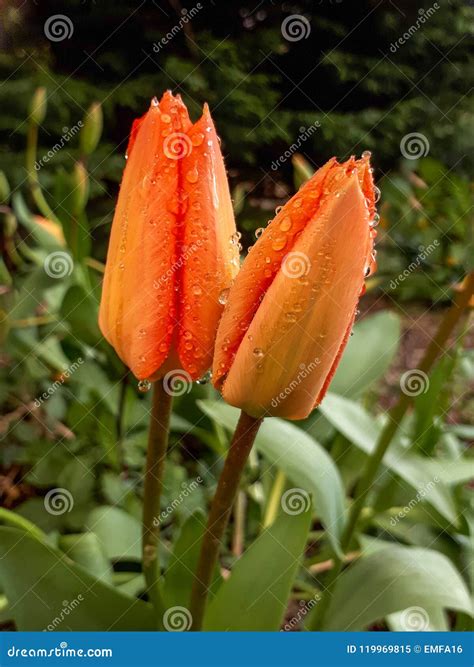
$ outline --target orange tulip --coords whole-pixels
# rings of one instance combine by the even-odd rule
[[[221,390],[226,401],[255,417],[279,416],[291,419],[305,418],[321,401],[334,374],[352,328],[359,298],[364,289],[364,279],[375,267],[373,245],[376,232],[373,228],[378,219],[375,209],[376,190],[373,186],[368,151],[358,162],[353,158],[340,165],[334,158],[320,169],[278,213],[251,249],[230,291],[227,304],[218,329],[213,372],[215,386]]]
[[[217,135],[206,104],[202,116],[195,124],[190,121],[186,107],[179,96],[166,92],[159,103],[155,97],[146,115],[134,122],[127,152],[128,158],[113,221],[105,273],[99,319],[102,332],[119,356],[139,379],[158,379],[172,369],[184,369],[194,380],[210,368],[216,331],[223,306],[219,301],[219,295],[228,288],[239,267],[234,218],[224,164]]]

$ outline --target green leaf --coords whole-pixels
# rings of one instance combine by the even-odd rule
[[[430,503],[440,514],[455,525],[459,523],[458,514],[454,501],[449,489],[440,479],[436,480],[432,472],[430,459],[412,455],[402,452],[399,447],[391,447],[386,453],[382,463],[403,479],[418,492],[427,490],[422,500]],[[382,427],[376,423],[375,419],[358,404],[343,397],[328,393],[319,408],[322,413],[345,437],[367,454],[371,454],[374,450]]]
[[[141,525],[139,521],[121,509],[111,506],[102,506],[91,511],[86,522],[87,528],[96,534],[107,556],[111,560],[141,560]]]
[[[92,576],[111,584],[112,576],[112,569],[99,540],[94,533],[82,533],[62,536],[59,539],[59,547],[75,562],[80,565]]]
[[[450,609],[471,613],[472,609],[469,593],[463,580],[449,559],[437,552],[427,549],[398,546],[394,544],[387,548],[382,548],[367,556],[362,558],[343,572],[338,579],[326,616],[324,630],[335,631],[355,631],[364,629],[370,624],[398,611],[416,607],[422,610],[420,613],[425,619],[429,609]],[[408,616],[405,625],[410,625]]]
[[[354,326],[353,333],[349,340],[331,385],[331,392],[345,396],[356,397],[362,393],[374,382],[382,377],[390,365],[398,349],[400,340],[400,317],[394,313],[389,311],[382,311],[372,316],[365,318]]]
[[[217,631],[274,631],[280,628],[287,606],[288,599],[306,542],[312,512],[308,511],[295,515],[281,514],[273,524],[261,534],[238,561],[234,567],[230,578],[222,584],[216,596],[209,606],[204,621],[204,630]]]
[[[180,534],[175,543],[165,575],[165,581],[163,589],[163,599],[166,607],[179,606],[188,607],[193,580],[199,557],[201,542],[206,523],[206,518],[200,510],[189,517],[183,526]],[[217,565],[213,577],[213,584],[210,592],[217,590],[221,582],[219,569]]]
[[[57,551],[20,531],[12,528],[0,527],[0,578],[7,598],[11,603],[10,613],[20,631],[37,631],[48,629],[86,631],[152,630],[155,626],[151,605],[140,600],[133,600],[91,576],[62,553]]]
[[[257,435],[255,443],[258,450],[273,464],[279,467],[292,482],[313,495],[313,504],[317,514],[325,528],[334,548],[339,551],[339,541],[344,524],[345,508],[345,499],[343,487],[338,470],[332,459],[319,443],[297,426],[277,418],[270,418],[263,423]],[[205,413],[229,430],[234,430],[238,417],[238,410],[219,401],[203,401],[198,402]]]

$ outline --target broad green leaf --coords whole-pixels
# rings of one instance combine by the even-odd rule
[[[150,630],[154,628],[153,612],[149,604],[137,599],[133,600],[91,576],[81,567],[75,564],[64,554],[13,528],[0,527],[0,581],[11,604],[10,613],[20,631],[38,631],[46,629],[86,631],[111,630]]]
[[[384,457],[383,462],[390,470],[398,475],[414,488],[417,493],[426,490],[422,500],[430,503],[441,515],[454,524],[458,524],[458,513],[452,496],[449,489],[441,480],[435,480],[430,467],[431,460],[405,453],[398,448],[389,448]],[[371,454],[374,450],[382,427],[376,423],[375,419],[358,404],[350,400],[328,392],[319,408],[326,418],[350,441],[367,454]]]
[[[190,593],[192,587],[194,574],[197,566],[200,551],[201,541],[206,524],[206,517],[202,512],[198,511],[189,517],[183,526],[180,534],[177,539],[165,573],[165,582],[163,588],[163,599],[166,607],[179,606],[187,607],[189,603]],[[219,568],[216,567],[210,592],[217,590],[221,582]]]
[[[398,349],[400,340],[400,317],[394,313],[386,310],[365,318],[354,326],[353,333],[349,340],[331,385],[331,392],[349,397],[357,397],[363,392],[374,382],[382,377],[390,365]]]
[[[59,541],[59,547],[76,563],[84,568],[90,575],[111,584],[112,576],[112,569],[97,536],[93,533],[82,533],[80,534],[75,534],[60,536]]]
[[[293,424],[277,418],[272,418],[265,421],[260,428],[255,443],[258,450],[273,464],[283,470],[292,483],[312,494],[315,511],[326,529],[334,549],[339,550],[339,539],[344,525],[345,501],[343,486],[336,465],[326,451],[307,433]],[[220,401],[198,401],[204,412],[231,431],[235,428],[238,416],[238,410]]]
[[[111,506],[104,506],[94,509],[89,515],[86,524],[88,529],[96,534],[107,556],[111,560],[141,560],[141,526],[139,521],[121,509]]]
[[[365,629],[370,624],[396,612],[416,607],[428,614],[430,609],[450,609],[471,613],[472,609],[469,593],[463,580],[448,558],[434,550],[404,547],[395,544],[377,550],[346,569],[339,577],[326,616],[324,630],[335,631],[355,631]]]
[[[296,515],[281,514],[272,525],[263,532],[248,549],[235,565],[229,579],[223,583],[207,610],[204,621],[204,630],[213,631],[274,631],[279,629],[286,610],[289,594],[304,550],[310,523],[311,512],[307,511]]]

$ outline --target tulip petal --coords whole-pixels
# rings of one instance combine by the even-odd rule
[[[255,244],[246,258],[238,277],[229,294],[229,306],[225,309],[219,327],[218,339],[219,343],[215,348],[213,374],[215,385],[219,387],[230,367],[237,350],[260,304],[262,297],[271,284],[280,268],[283,258],[294,246],[298,237],[303,231],[308,221],[317,210],[325,190],[325,182],[332,169],[339,167],[334,158],[317,171],[315,175],[301,187],[297,194],[281,209],[265,231]]]
[[[224,163],[218,139],[207,105],[205,105],[203,115],[188,132],[189,149],[180,161],[181,177],[181,188],[184,195],[183,234],[180,256],[182,260],[181,283],[180,323],[178,339],[178,352],[183,367],[194,379],[211,367],[216,330],[222,311],[224,295],[229,288],[239,268],[239,255],[235,237],[236,231],[233,211]]]
[[[168,355],[176,324],[177,310],[175,291],[176,276],[172,269],[176,262],[177,249],[176,232],[180,214],[180,203],[178,199],[178,166],[170,148],[166,150],[167,139],[171,133],[185,133],[190,125],[184,105],[167,92],[159,104],[154,100],[149,110],[134,129],[129,150],[130,155],[125,169],[113,222],[105,272],[99,318],[100,327],[105,337],[136,376],[141,379],[152,376]]]
[[[325,390],[348,336],[363,283],[365,270],[372,245],[370,234],[370,212],[356,173],[349,175],[344,171],[340,180],[339,190],[325,200],[316,214],[306,225],[264,296],[239,347],[222,389],[226,401],[243,409],[253,416],[277,415],[291,419],[301,419],[308,415]]]

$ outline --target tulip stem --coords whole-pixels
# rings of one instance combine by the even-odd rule
[[[349,548],[353,537],[368,494],[376,478],[379,467],[392,440],[397,431],[406,412],[413,402],[414,396],[403,393],[388,414],[388,420],[381,432],[374,451],[368,458],[365,470],[358,484],[350,511],[348,520],[341,538],[341,547],[344,552]],[[446,345],[451,334],[468,306],[474,292],[474,271],[467,276],[462,289],[457,295],[455,300],[443,319],[435,336],[427,348],[418,369],[423,373],[428,373],[436,361],[440,353],[444,354],[446,350]],[[312,619],[311,630],[317,630],[322,629],[325,617],[336,581],[345,563],[338,557],[328,579],[324,587],[324,593]]]
[[[157,625],[161,627],[164,608],[159,587],[160,570],[158,544],[159,540],[159,526],[160,504],[165,457],[167,452],[172,401],[172,396],[167,393],[161,381],[156,381],[153,387],[151,418],[149,431],[144,486],[142,541],[142,565],[148,596],[154,607],[157,617]]]
[[[263,420],[259,418],[254,418],[242,411],[228,452],[211,507],[206,528],[202,540],[200,554],[191,595],[190,608],[193,630],[201,630],[206,602],[221,544],[242,475],[258,430]]]

